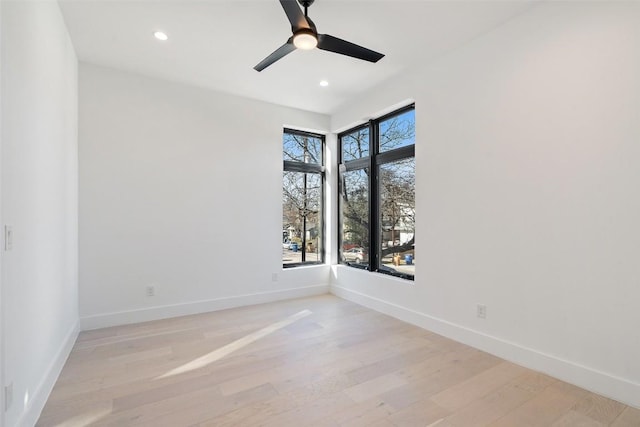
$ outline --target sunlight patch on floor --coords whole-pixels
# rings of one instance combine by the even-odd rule
[[[111,410],[107,409],[99,410],[79,415],[64,421],[60,423],[55,425],[55,427],[84,427],[89,426],[110,414]]]
[[[155,379],[161,379],[192,371],[206,366],[268,335],[293,323],[313,313],[309,310],[303,310],[281,321],[272,324],[262,329],[245,336],[212,352],[191,361],[185,364],[167,372]]]

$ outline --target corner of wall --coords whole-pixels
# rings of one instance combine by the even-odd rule
[[[329,287],[327,283],[322,284],[265,292],[256,293],[237,296],[220,298],[140,309],[100,314],[84,317],[80,321],[82,330],[90,330],[113,326],[136,323],[216,311],[283,300],[319,295],[329,293]]]

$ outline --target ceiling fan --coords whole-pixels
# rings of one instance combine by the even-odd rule
[[[257,71],[261,71],[270,65],[297,49],[309,50],[316,47],[320,49],[376,63],[385,55],[327,34],[318,34],[316,27],[312,20],[308,16],[307,12],[309,6],[313,5],[314,0],[279,0],[291,24],[293,35],[288,39],[286,43],[277,49],[253,68]],[[304,14],[298,5],[297,2],[304,7]]]

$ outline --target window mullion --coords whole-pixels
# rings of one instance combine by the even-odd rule
[[[345,171],[348,171],[362,169],[370,166],[371,156],[368,157],[349,161],[344,163],[344,167]]]
[[[323,165],[312,164],[292,161],[288,161],[284,160],[283,163],[283,170],[288,171],[294,172],[315,173],[324,173],[325,169]]]
[[[376,122],[370,119],[369,124],[370,143],[369,146],[370,151],[369,174],[369,203],[370,207],[369,212],[369,271],[377,271],[379,263],[378,244],[378,239],[377,232],[379,224],[378,186],[376,159],[378,152],[378,131]]]
[[[378,154],[377,153],[376,160],[376,164],[381,165],[379,164],[391,163],[396,161],[405,159],[415,157],[415,145],[404,147],[397,149]]]

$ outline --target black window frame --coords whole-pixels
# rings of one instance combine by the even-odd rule
[[[414,281],[414,275],[389,270],[381,267],[380,246],[380,206],[378,181],[379,175],[379,166],[410,158],[415,158],[415,144],[386,151],[380,153],[379,124],[391,118],[401,115],[409,111],[416,111],[413,103],[339,133],[338,138],[338,195],[337,199],[338,219],[338,234],[337,239],[338,263],[344,265],[373,272],[376,272]],[[369,205],[368,214],[369,233],[368,264],[360,264],[343,261],[341,255],[343,248],[344,223],[342,214],[343,210],[344,181],[343,173],[368,168],[370,172],[368,178],[368,201]],[[369,156],[343,162],[343,150],[342,141],[343,137],[366,128],[369,130]],[[415,241],[415,231],[413,241]]]
[[[326,169],[325,165],[326,161],[326,136],[322,134],[288,128],[283,128],[283,141],[285,134],[291,134],[316,138],[321,140],[321,164],[297,161],[283,160],[283,180],[284,178],[284,172],[295,172],[307,174],[315,174],[319,175],[321,180],[319,217],[321,236],[320,260],[316,261],[306,261],[306,229],[302,233],[302,248],[301,255],[302,261],[294,263],[283,263],[283,269],[293,268],[302,266],[317,265],[325,264],[326,243],[325,224],[326,188],[326,178],[325,173]]]

